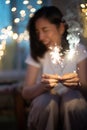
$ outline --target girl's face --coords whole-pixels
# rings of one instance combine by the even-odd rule
[[[64,25],[62,22],[58,28],[56,25],[55,25],[49,22],[47,19],[43,18],[39,18],[36,22],[35,26],[36,28],[36,32],[39,39],[39,40],[49,48],[50,46],[54,46],[56,44],[60,46],[61,44],[61,39],[64,32]]]

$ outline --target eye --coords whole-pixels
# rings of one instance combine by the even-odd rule
[[[49,32],[51,30],[48,28],[44,28],[43,31],[45,32]]]
[[[44,27],[43,29],[44,31],[48,31],[50,29],[48,27]]]

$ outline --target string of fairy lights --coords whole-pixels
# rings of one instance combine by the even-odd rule
[[[27,30],[26,29],[22,32],[18,34],[18,33],[13,31],[13,29],[12,25],[8,25],[8,26],[1,29],[0,34],[0,60],[1,60],[5,52],[7,41],[8,38],[10,38],[14,40],[16,40],[16,42],[20,44],[23,40],[28,41],[29,40],[29,36]],[[16,12],[20,14],[20,16],[15,18],[14,21],[13,19],[14,24],[20,24],[20,22],[25,20],[26,13],[26,9],[29,10],[30,14],[29,12],[29,17],[32,17],[34,13],[36,10],[35,6],[34,8],[33,5],[30,4],[30,0],[23,0],[22,3],[19,4],[23,4],[26,8],[25,10],[23,9],[22,8],[19,12]],[[42,0],[36,0],[36,5],[40,6],[44,3],[43,2]],[[15,6],[11,8],[11,11],[13,15],[16,11],[18,11],[17,6],[15,8]],[[6,5],[10,5],[11,1],[12,0],[5,0],[5,3]]]
[[[83,3],[80,4],[81,14],[80,14],[82,19],[83,27],[83,34],[86,39],[87,37],[87,0],[84,0]]]

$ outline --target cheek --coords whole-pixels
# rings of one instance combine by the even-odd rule
[[[53,32],[50,37],[51,37],[52,40],[57,42],[57,41],[59,38],[59,34],[57,32]]]
[[[54,32],[52,32],[48,34],[50,38],[54,38],[58,36],[58,34],[57,33],[53,31]]]
[[[60,41],[59,38],[60,40],[60,35],[57,30],[54,30],[54,29],[49,33],[45,35],[52,41],[55,42],[59,42]]]

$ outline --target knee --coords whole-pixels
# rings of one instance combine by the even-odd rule
[[[42,111],[44,114],[45,112],[48,113],[52,113],[56,115],[57,114],[58,116],[59,107],[58,103],[56,99],[52,97],[49,97],[49,95],[42,95],[38,97],[32,102],[32,106],[34,110],[39,111],[40,114],[40,111],[42,115]]]
[[[79,114],[83,113],[87,113],[87,105],[86,101],[82,98],[83,99],[75,99],[64,103],[62,107],[63,107],[63,112],[65,113],[69,113],[73,114],[74,113],[79,113],[77,114],[81,113]]]
[[[53,114],[58,116],[59,108],[58,104],[54,101],[52,99],[51,101],[46,108],[46,109],[49,113],[53,113]]]

